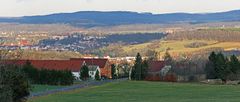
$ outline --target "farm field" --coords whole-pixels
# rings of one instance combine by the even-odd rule
[[[81,54],[70,51],[56,52],[58,51],[43,51],[27,50],[23,50],[21,58],[24,59],[33,59],[46,60],[50,59],[54,60],[52,59],[57,60],[65,60],[71,58],[78,58],[83,56]]]
[[[29,100],[28,102],[240,102],[240,86],[220,85],[209,85],[193,83],[165,83],[161,82],[131,81],[125,81],[127,82],[115,83],[110,83],[100,86],[83,89],[76,90],[72,91],[59,93],[46,96],[38,97]]]
[[[162,54],[163,56],[165,52],[167,48],[168,50],[169,48],[169,52],[174,54],[187,53],[192,53],[209,49],[214,48],[221,48],[225,50],[229,50],[236,49],[240,48],[240,42],[221,42],[217,41],[199,40],[182,40],[184,41],[176,40],[166,40],[164,41],[152,42],[140,44],[134,45],[132,45],[121,47],[123,55],[124,53],[129,54],[133,54],[138,53],[135,51],[139,51],[143,53],[147,53],[148,48],[149,49],[161,52]],[[203,43],[207,45],[201,46],[194,48],[186,47],[189,45],[195,43]]]

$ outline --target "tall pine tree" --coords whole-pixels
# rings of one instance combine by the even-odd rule
[[[97,70],[95,76],[95,80],[99,80],[98,81],[100,80],[100,75],[99,70]]]
[[[131,72],[131,79],[136,80],[144,80],[146,76],[148,68],[148,64],[147,61],[142,61],[142,57],[141,57],[140,53],[137,53],[137,54],[134,65]]]
[[[137,53],[136,60],[134,66],[135,71],[136,69],[135,79],[137,80],[141,80],[142,70],[142,58],[140,54],[141,53]]]
[[[112,79],[115,79],[116,77],[116,66],[117,65],[113,64],[111,66],[111,73]]]
[[[230,74],[230,70],[228,66],[227,65],[228,61],[227,57],[226,59],[222,53],[218,53],[217,56],[215,69],[217,77],[218,78],[219,78],[224,82],[226,83],[227,80],[227,76]]]
[[[216,71],[215,72],[216,67],[215,69],[216,65],[216,60],[217,58],[215,52],[212,52],[208,58],[209,60],[206,65],[206,69],[205,67],[206,74],[208,79],[213,79],[217,78]]]
[[[144,60],[142,63],[142,70],[141,68],[142,72],[141,70],[142,74],[141,77],[143,81],[145,79],[148,73],[148,66],[149,68],[148,64],[148,60]]]
[[[237,72],[238,72],[240,68],[239,69],[240,65],[239,61],[235,55],[232,55],[230,58],[230,62],[229,63],[230,69],[232,73],[237,74]]]

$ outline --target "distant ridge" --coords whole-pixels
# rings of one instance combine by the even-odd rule
[[[44,24],[61,23],[65,23],[70,24],[76,26],[90,27],[95,26],[109,26],[113,25],[132,24],[161,24],[182,23],[193,23],[214,22],[223,22],[236,21],[240,21],[240,10],[235,10],[233,11],[224,12],[212,13],[197,14],[183,13],[178,13],[158,14],[146,13],[142,13],[123,11],[102,12],[100,11],[84,11],[72,13],[60,13],[47,15],[35,16],[27,16],[14,18],[0,18],[0,22],[13,23],[35,24]]]

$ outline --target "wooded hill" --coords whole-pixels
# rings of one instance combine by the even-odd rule
[[[198,30],[188,31],[183,31],[172,33],[174,34],[169,34],[166,39],[169,40],[212,40],[216,41],[233,42],[239,42],[240,40],[240,29],[202,29]]]
[[[234,10],[234,11],[215,13],[196,14],[184,13],[177,13],[163,14],[141,13],[134,12],[120,11],[109,12],[93,11],[84,11],[72,13],[62,13],[47,15],[36,16],[32,16],[5,18],[0,18],[0,22],[16,23],[33,24],[52,24],[56,23],[61,24],[70,24],[76,26],[88,27],[99,26],[110,26],[114,25],[135,24],[166,24],[183,23],[185,22],[194,24],[198,23],[211,22],[218,22],[235,21],[239,21],[240,19],[240,11],[238,10]]]

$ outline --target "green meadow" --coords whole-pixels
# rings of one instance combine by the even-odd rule
[[[158,82],[136,81],[124,81],[126,82],[114,83],[110,83],[100,86],[91,87],[91,88],[80,89],[72,91],[58,93],[45,96],[32,98],[27,102],[240,102],[240,86],[224,85],[211,85],[192,83],[170,83]]]
[[[31,89],[31,92],[35,93],[48,91],[62,88],[67,87],[65,86],[60,86],[46,85],[33,85]]]

